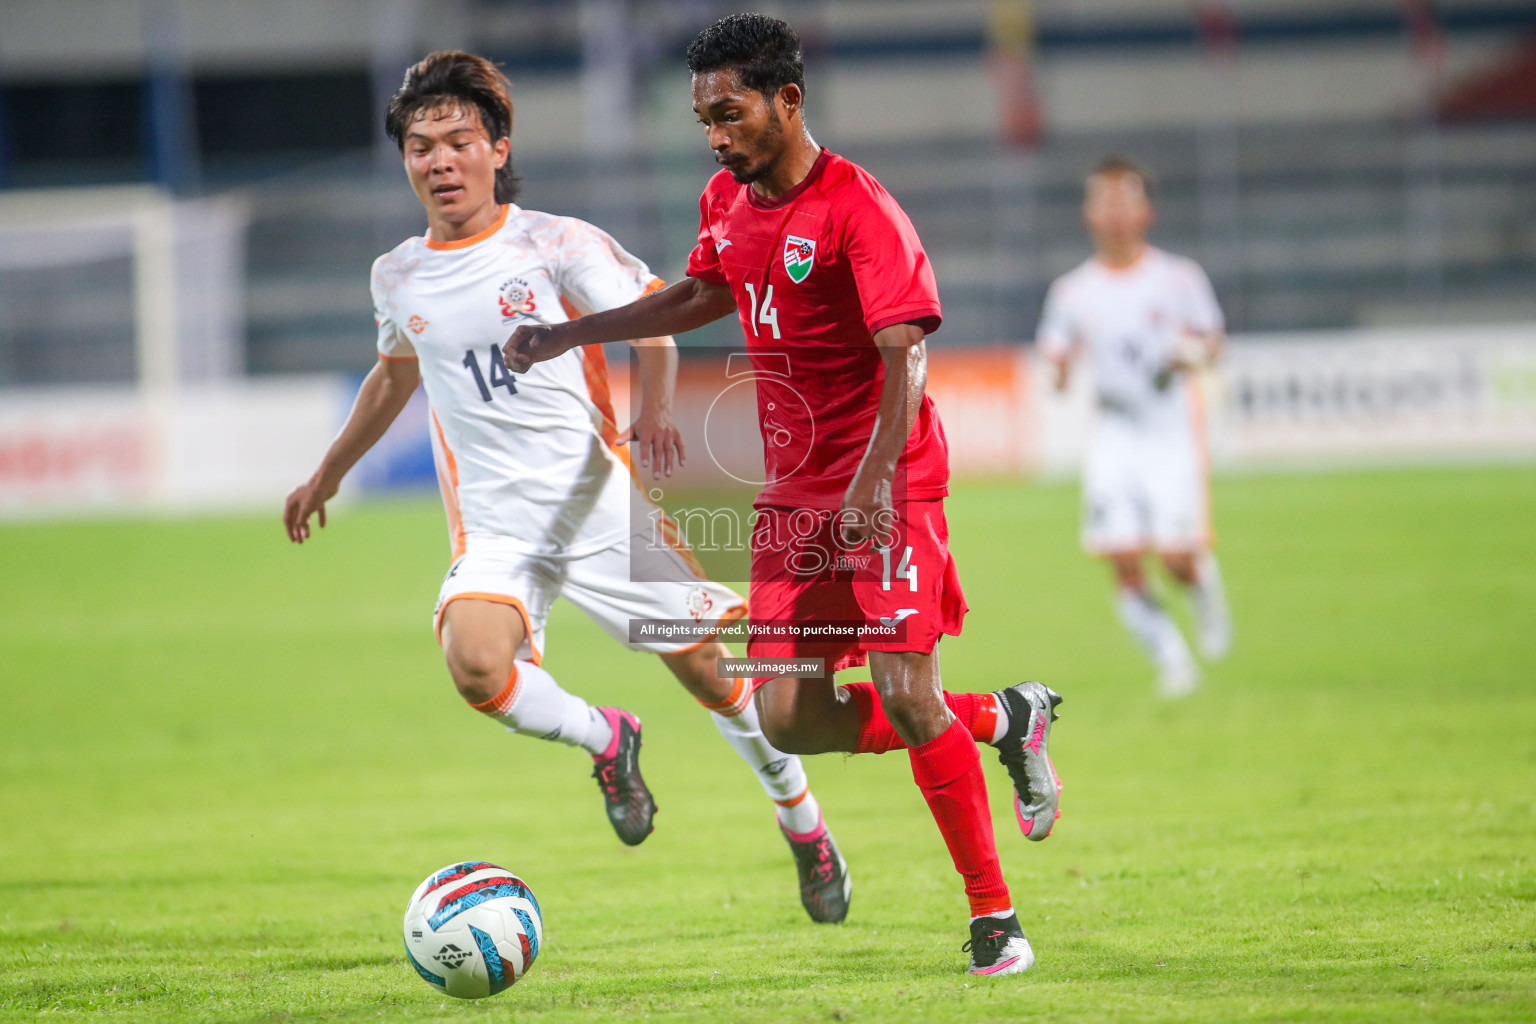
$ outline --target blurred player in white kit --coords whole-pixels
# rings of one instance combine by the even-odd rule
[[[1223,658],[1231,646],[1232,628],[1220,570],[1212,549],[1206,441],[1201,394],[1194,376],[1217,357],[1224,341],[1224,319],[1208,278],[1197,262],[1151,246],[1146,239],[1154,220],[1152,177],[1132,160],[1110,156],[1096,165],[1086,180],[1084,217],[1096,254],[1051,284],[1036,337],[1041,352],[1055,365],[1057,390],[1066,389],[1075,360],[1089,360],[1099,413],[1083,471],[1083,545],[1090,554],[1107,559],[1115,571],[1119,617],[1157,666],[1159,691],[1170,698],[1186,695],[1198,687],[1201,674],[1188,643],[1149,585],[1144,567],[1145,556],[1157,555],[1188,597],[1202,654],[1212,660]]]

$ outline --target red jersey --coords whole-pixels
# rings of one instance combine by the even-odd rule
[[[932,334],[943,316],[932,269],[916,233],[901,207],[868,172],[824,148],[806,178],[785,195],[767,200],[723,170],[711,179],[701,198],[700,238],[687,267],[688,276],[729,287],[735,297],[756,382],[767,482],[756,499],[759,505],[838,509],[872,436],[885,370],[872,335],[889,326],[909,322]],[[947,494],[947,444],[933,402],[925,395],[894,480],[896,501],[940,498]]]

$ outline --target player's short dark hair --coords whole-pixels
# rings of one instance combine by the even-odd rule
[[[410,124],[422,113],[445,108],[468,107],[478,110],[481,122],[493,142],[510,137],[513,119],[510,84],[495,63],[483,57],[461,51],[437,51],[407,69],[401,86],[387,105],[384,125],[387,135],[403,152],[406,133]],[[510,156],[496,173],[495,198],[498,203],[514,203],[521,189],[521,180],[516,176]]]
[[[1116,154],[1101,158],[1090,169],[1084,180],[1085,184],[1093,178],[1102,176],[1113,177],[1129,175],[1137,178],[1141,183],[1148,199],[1155,199],[1158,186],[1154,175],[1143,165],[1130,157]]]
[[[739,13],[722,19],[700,32],[687,48],[686,62],[693,75],[725,69],[735,70],[745,88],[755,90],[770,98],[786,85],[793,83],[805,92],[803,55],[800,39],[792,27],[782,20],[758,13]]]

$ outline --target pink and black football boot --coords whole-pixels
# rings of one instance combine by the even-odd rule
[[[630,846],[639,845],[654,829],[653,819],[657,807],[639,769],[638,758],[641,746],[641,722],[636,716],[619,708],[604,707],[595,709],[607,719],[612,729],[613,737],[603,754],[594,756],[593,777],[597,779],[602,793],[608,818],[621,841]]]
[[[802,905],[812,920],[818,923],[840,923],[847,917],[851,896],[851,881],[846,863],[824,821],[818,821],[817,829],[803,834],[791,832],[779,821],[779,826],[791,848],[797,867]]]
[[[981,917],[970,923],[971,939],[961,949],[970,954],[968,974],[984,976],[998,976],[1019,973],[1032,967],[1035,961],[1033,951],[1021,928],[1016,914],[1010,914],[1007,918]]]

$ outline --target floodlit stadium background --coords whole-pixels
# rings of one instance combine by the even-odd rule
[[[909,210],[934,258],[948,315],[933,341],[933,378],[962,474],[1070,471],[1086,424],[1086,389],[1067,401],[1048,397],[1027,349],[1046,284],[1088,251],[1077,220],[1082,170],[1111,150],[1142,158],[1162,179],[1158,245],[1201,259],[1215,281],[1235,338],[1224,370],[1205,382],[1218,466],[1532,453],[1536,441],[1536,6],[1517,0],[1247,0],[806,2],[765,5],[795,21],[808,44],[810,124],[819,141],[869,166]],[[524,205],[592,219],[670,279],[679,275],[696,229],[697,194],[713,166],[690,115],[681,50],[697,27],[736,5],[632,0],[353,0],[244,4],[197,0],[7,0],[0,20],[0,512],[30,517],[77,509],[269,507],[311,467],[374,356],[366,275],[371,259],[423,224],[379,121],[404,66],[431,48],[465,47],[503,60],[515,87],[514,157],[526,182]],[[429,484],[420,406],[358,475],[363,487]],[[731,343],[735,325],[724,321],[682,343]]]
[[[856,880],[851,916],[838,928],[811,926],[794,898],[794,868],[756,783],[657,659],[622,650],[565,601],[551,611],[547,667],[575,693],[643,715],[645,776],[662,808],[656,833],[635,850],[615,841],[580,752],[503,732],[456,698],[428,622],[449,553],[419,403],[354,477],[326,530],[299,548],[282,537],[280,501],[315,466],[375,356],[367,276],[371,259],[424,226],[379,113],[406,65],[433,47],[466,46],[506,62],[518,110],[513,145],[529,207],[590,218],[674,280],[694,239],[698,195],[713,167],[689,110],[683,44],[728,5],[700,0],[0,0],[0,1020],[262,1021],[502,1019],[560,1021],[1135,1021],[1536,1020],[1536,645],[1536,0],[1128,0],[764,2],[799,26],[809,49],[809,122],[819,141],[869,166],[912,215],[936,264],[947,321],[931,341],[931,378],[958,472],[945,512],[971,612],[942,655],[946,685],[975,692],[1038,677],[1067,696],[1050,748],[1065,783],[1063,818],[1048,843],[1022,840],[997,758],[983,750],[1002,865],[1040,962],[999,986],[963,974],[964,898],[902,755],[809,758],[807,770]],[[1234,329],[1224,364],[1202,381],[1213,435],[1215,521],[1238,632],[1234,650],[1189,700],[1158,700],[1147,660],[1116,622],[1109,574],[1078,549],[1076,466],[1089,416],[1085,375],[1066,399],[1050,394],[1029,343],[1045,283],[1089,253],[1078,220],[1081,172],[1109,150],[1142,158],[1163,181],[1158,244],[1206,264]],[[400,911],[422,876],[465,857],[495,860],[532,884],[545,914],[547,948],[526,981],[487,1004],[443,1003],[401,955]],[[737,328],[725,322],[680,343],[730,345]]]

